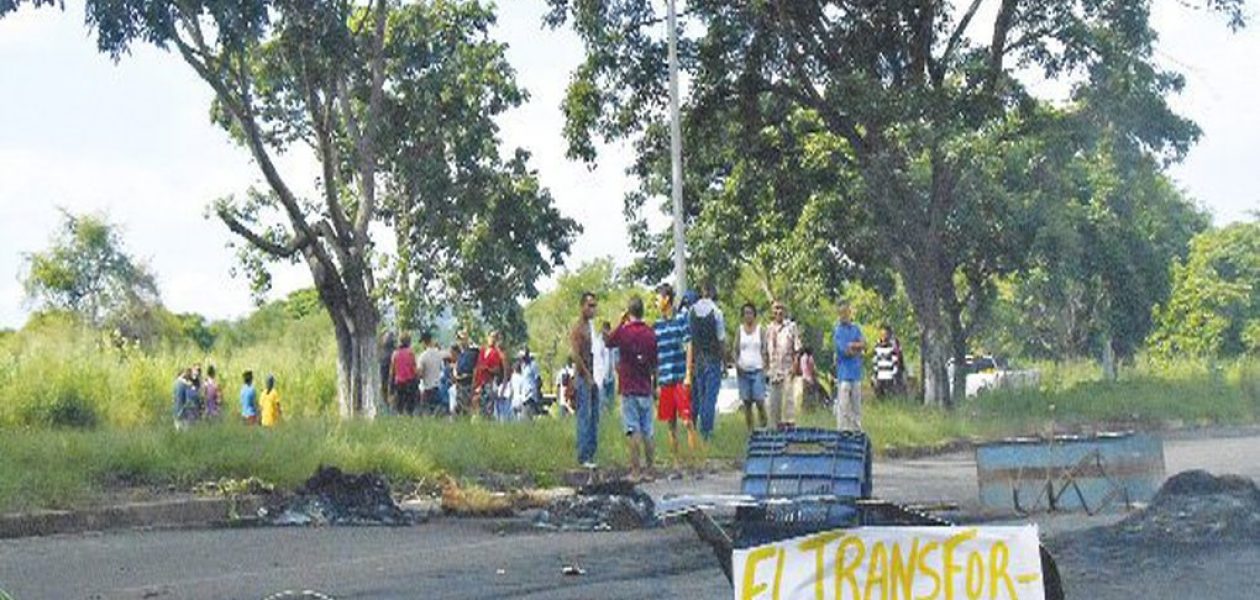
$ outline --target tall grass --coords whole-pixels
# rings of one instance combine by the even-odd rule
[[[103,491],[125,485],[189,487],[202,480],[255,476],[285,488],[301,483],[321,463],[356,471],[375,471],[400,480],[496,473],[530,474],[540,484],[556,483],[576,463],[573,419],[541,419],[526,423],[496,424],[480,422],[383,418],[371,423],[335,420],[335,348],[324,322],[312,318],[291,324],[281,335],[257,335],[237,346],[206,353],[186,344],[169,344],[157,349],[116,348],[92,332],[66,322],[47,322],[0,339],[0,512],[35,507],[66,507],[93,501]],[[952,411],[924,407],[907,399],[875,400],[868,395],[863,422],[877,450],[935,447],[956,439],[981,439],[1059,429],[1122,426],[1157,427],[1222,423],[1251,423],[1260,420],[1260,360],[1162,362],[1144,358],[1124,370],[1119,382],[1102,382],[1098,367],[1084,362],[1033,365],[1043,371],[1040,389],[1003,391],[966,401]],[[194,362],[217,365],[226,402],[224,421],[175,433],[170,425],[172,383],[177,370]],[[243,427],[235,418],[240,371],[253,369],[260,383],[267,373],[276,373],[288,421],[274,431]],[[707,458],[737,460],[743,456],[747,433],[740,415],[724,415],[706,452]],[[598,462],[605,465],[624,465],[628,461],[618,413],[604,413]],[[817,410],[802,417],[802,425],[833,427],[832,415]],[[656,437],[660,464],[670,459],[662,427]]]
[[[98,424],[126,428],[169,422],[171,416],[173,383],[178,371],[194,363],[216,367],[227,410],[236,411],[243,370],[254,370],[256,385],[261,385],[266,375],[275,373],[286,413],[295,416],[317,416],[335,412],[335,346],[326,334],[317,338],[295,335],[293,340],[206,353],[189,344],[169,344],[148,352],[134,347],[116,347],[103,336],[64,320],[25,330],[0,342],[0,427]]]

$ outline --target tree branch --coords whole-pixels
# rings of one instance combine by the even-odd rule
[[[198,46],[196,50],[176,34],[171,38],[187,63],[211,86],[245,133],[246,143],[253,157],[259,164],[268,183],[275,191],[298,233],[306,237],[312,237],[311,232],[295,196],[280,175],[264,145],[251,111],[243,100],[234,96],[223,82],[211,72],[207,64],[197,58],[198,54],[207,57],[214,56],[206,47],[195,24],[190,23],[185,18],[185,26],[191,30]]]
[[[991,42],[987,76],[985,89],[988,94],[994,93],[998,82],[1001,78],[1004,57],[1006,52],[1006,40],[1014,20],[1014,13],[1017,6],[1018,0],[1003,0],[995,19],[993,34]]]
[[[974,17],[983,0],[973,0],[950,36],[945,48],[935,66],[933,76],[933,81],[937,86],[943,81],[944,73],[953,54]]]
[[[381,113],[381,105],[383,101],[384,69],[384,42],[387,17],[387,5],[385,0],[378,0],[376,7],[376,16],[375,29],[371,44],[372,55],[371,60],[372,83],[366,117],[367,128],[359,139],[359,154],[361,199],[354,230],[355,242],[361,245],[366,238],[367,229],[374,213],[376,204],[375,189],[376,151],[375,147],[376,125]]]
[[[310,239],[301,235],[295,235],[286,243],[282,245],[271,241],[250,229],[243,223],[227,207],[220,207],[216,209],[216,214],[223,223],[234,233],[245,239],[254,246],[274,257],[287,259],[304,250],[310,243]]]

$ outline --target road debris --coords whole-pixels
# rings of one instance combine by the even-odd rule
[[[1113,534],[1122,538],[1144,538],[1144,541],[1189,544],[1212,542],[1223,540],[1246,541],[1260,537],[1260,490],[1251,479],[1233,475],[1215,476],[1200,469],[1180,473],[1167,480],[1156,495],[1149,506],[1132,514],[1111,528]]]
[[[290,495],[278,495],[276,500],[260,510],[260,517],[265,522],[276,525],[405,525],[415,523],[424,517],[401,510],[391,497],[389,484],[378,474],[345,474],[339,468],[321,466],[303,486]]]
[[[627,481],[619,480],[594,484],[580,488],[575,495],[556,498],[537,514],[534,520],[535,525],[542,528],[566,531],[622,531],[646,528],[656,525],[655,507],[652,498]]]

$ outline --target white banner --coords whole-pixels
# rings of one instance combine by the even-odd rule
[[[737,551],[732,559],[736,600],[848,600],[1044,600],[1038,532],[1035,525],[1011,527],[874,527],[834,530]]]

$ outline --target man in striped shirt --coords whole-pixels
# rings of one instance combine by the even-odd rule
[[[690,391],[685,383],[687,345],[690,341],[688,316],[684,306],[675,311],[675,292],[670,284],[662,284],[657,288],[658,304],[661,316],[653,326],[657,338],[659,402],[658,420],[669,423],[669,439],[673,462],[678,463],[679,454],[677,424],[680,419],[686,428],[689,448],[694,452],[697,444],[692,411]]]

